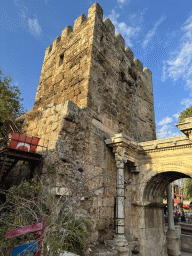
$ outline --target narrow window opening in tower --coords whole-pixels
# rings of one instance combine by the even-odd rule
[[[60,56],[59,65],[60,67],[63,63],[64,57],[64,54],[61,54]]]

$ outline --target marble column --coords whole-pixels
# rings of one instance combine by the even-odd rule
[[[171,185],[170,183],[167,187],[167,196],[168,212],[168,229],[171,230],[175,230],[174,225],[173,210],[172,196]]]
[[[125,212],[124,205],[124,162],[118,160],[116,161],[117,167],[117,173],[116,198],[116,234],[123,235],[124,235],[125,231],[125,215],[124,210]]]
[[[132,254],[125,236],[125,197],[124,192],[125,194],[124,183],[124,168],[125,164],[130,157],[133,161],[134,160],[132,156],[130,156],[129,148],[133,149],[137,148],[137,144],[133,143],[130,139],[130,138],[122,134],[116,134],[109,139],[105,140],[105,142],[108,146],[113,148],[113,151],[115,155],[115,159],[117,168],[116,187],[116,228],[115,226],[116,233],[114,236],[113,240],[109,240],[105,242],[113,248],[115,246],[119,254],[118,255],[124,256],[128,256],[132,255]]]

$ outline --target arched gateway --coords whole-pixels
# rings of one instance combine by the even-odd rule
[[[192,142],[190,138],[192,127],[192,118],[187,118],[184,123],[177,124],[178,128],[186,135],[167,139],[163,139],[137,143],[122,134],[117,134],[110,139],[106,140],[106,144],[113,148],[115,155],[117,166],[117,200],[119,208],[116,209],[117,218],[119,218],[116,231],[127,239],[131,243],[135,244],[138,239],[140,243],[140,251],[142,255],[153,255],[157,256],[172,255],[180,255],[179,242],[179,234],[173,225],[169,224],[169,229],[167,233],[165,232],[164,219],[164,215],[163,194],[168,185],[175,180],[182,178],[188,178],[192,177],[192,163],[191,159],[192,151]],[[127,181],[127,187],[121,185],[123,180]]]

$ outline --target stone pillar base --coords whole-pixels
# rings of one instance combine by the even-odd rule
[[[114,235],[114,236],[113,240],[106,240],[105,243],[109,246],[116,249],[118,252],[120,256],[131,256],[131,252],[128,246],[128,243],[124,235]]]
[[[166,235],[167,237],[167,248],[168,256],[180,256],[182,255],[180,251],[180,235],[177,230],[168,230]]]

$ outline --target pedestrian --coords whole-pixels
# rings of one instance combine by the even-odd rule
[[[179,221],[179,213],[176,209],[175,215],[175,219],[174,217],[175,223],[177,225]]]
[[[183,210],[181,213],[181,222],[185,222],[185,214]]]

